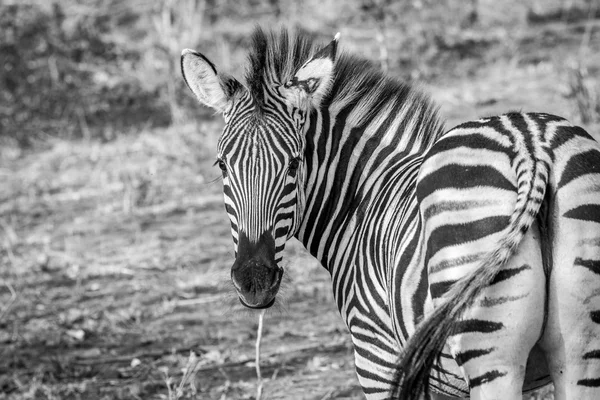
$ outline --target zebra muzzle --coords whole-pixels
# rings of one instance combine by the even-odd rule
[[[231,278],[241,303],[248,308],[259,309],[271,307],[274,303],[278,292],[283,274],[283,269],[277,266],[271,267],[256,264],[252,262],[244,268],[240,268],[236,270],[232,270]]]
[[[240,231],[236,259],[231,270],[231,278],[241,303],[248,308],[259,309],[271,307],[274,303],[278,292],[284,271],[275,260],[275,247],[274,240],[271,234],[267,231],[260,236],[257,241],[250,241],[244,233]]]

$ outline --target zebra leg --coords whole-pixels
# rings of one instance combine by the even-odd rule
[[[542,343],[545,350],[555,388],[555,399],[600,399],[600,149],[597,143],[578,134],[554,151],[556,160],[552,175],[552,199],[550,203],[549,227],[552,240],[552,267],[549,286],[548,319]],[[564,131],[562,137],[568,137]]]
[[[528,357],[532,348],[541,336],[544,316],[545,288],[545,278],[543,268],[538,227],[535,223],[525,236],[514,257],[505,265],[496,278],[458,324],[458,334],[450,337],[448,342],[452,354],[469,385],[471,399],[504,399],[521,399]],[[494,247],[495,241],[487,240],[489,246]],[[478,242],[479,250],[484,243]]]

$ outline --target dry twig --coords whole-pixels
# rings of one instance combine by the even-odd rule
[[[11,295],[10,299],[0,312],[0,322],[8,312],[11,307],[16,300],[17,296],[16,292],[10,283],[11,282],[5,281],[4,284],[9,291]]]
[[[176,400],[180,399],[184,394],[184,389],[187,384],[189,384],[192,390],[192,394],[196,395],[196,388],[194,382],[194,378],[197,372],[198,367],[200,360],[193,351],[190,351],[190,355],[186,364],[185,371],[180,383],[176,391],[175,396]]]
[[[265,310],[263,309],[259,315],[258,320],[257,337],[255,347],[255,362],[257,378],[257,391],[256,400],[260,400],[261,398],[263,386],[262,376],[260,366],[260,354],[262,335]]]
[[[340,343],[324,344],[320,343],[301,347],[293,350],[287,350],[283,352],[279,351],[266,354],[261,358],[268,359],[285,354],[286,362],[288,362],[307,353],[309,354],[325,352],[332,352],[346,350],[348,347],[346,343]],[[253,360],[250,358],[244,358],[240,360],[210,365],[198,368],[197,372],[201,372],[215,370],[226,368],[234,367],[247,364]]]

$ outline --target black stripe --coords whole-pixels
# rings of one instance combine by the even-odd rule
[[[444,281],[433,283],[430,286],[430,291],[432,298],[436,299],[442,297],[451,287],[456,281],[457,280],[453,280],[451,281]]]
[[[594,378],[590,379],[583,379],[578,381],[577,384],[581,386],[592,387],[600,387],[600,378]]]
[[[480,349],[468,350],[463,352],[459,352],[454,358],[459,367],[461,366],[469,361],[473,359],[481,356],[486,355],[495,350],[495,347],[485,349]]]
[[[429,265],[428,268],[429,273],[433,274],[434,273],[449,268],[459,266],[477,261],[483,257],[486,253],[485,252],[481,253],[471,254],[447,260],[440,261],[440,262],[434,265]]]
[[[498,117],[490,117],[488,120],[482,121],[479,120],[469,121],[462,123],[453,128],[452,130],[467,129],[476,129],[484,127],[487,127],[490,123],[490,121]]]
[[[348,275],[354,274],[355,272],[353,268],[341,268],[334,277],[333,287],[335,291],[340,292],[344,289],[344,294],[340,293],[334,297],[337,302],[338,310],[342,310],[344,307],[344,302],[348,300],[349,298],[354,302],[354,296],[351,298],[350,293],[353,288],[353,283],[354,279],[348,279]],[[357,248],[351,246],[346,250],[350,253],[348,259],[352,260],[356,255]],[[326,253],[320,260],[323,266],[328,266],[328,259]],[[350,309],[351,303],[345,305]],[[347,280],[349,281],[344,288],[344,285]],[[335,279],[337,276],[337,282]]]
[[[578,126],[570,126],[563,128],[569,130],[576,136],[590,140],[595,142],[596,140],[586,131],[582,128]]]
[[[392,363],[382,358],[384,356],[387,354],[392,354],[395,352],[392,350],[379,347],[379,343],[376,343],[377,348],[377,352],[372,352],[365,348],[358,346],[354,346],[355,353],[374,363],[380,367],[385,368],[393,369],[395,367],[395,363]],[[367,337],[364,335],[357,335],[356,332],[352,332],[352,337],[357,339],[361,339],[366,342],[373,343],[373,337]]]
[[[292,210],[292,212],[284,212],[277,215],[277,222],[279,222],[285,220],[293,220],[295,214]]]
[[[443,201],[437,202],[428,207],[423,213],[423,218],[427,220],[432,217],[443,212],[448,212],[466,210],[483,206],[491,203],[491,202],[460,200],[454,200],[452,201]]]
[[[469,387],[472,389],[481,385],[492,381],[507,374],[506,372],[501,372],[497,370],[493,370],[485,373],[477,377],[473,378],[469,380]]]
[[[491,307],[503,304],[511,301],[515,301],[523,298],[529,296],[529,292],[524,294],[515,296],[503,296],[495,298],[491,298],[487,297],[480,301],[479,305],[482,307]]]
[[[600,359],[600,350],[594,350],[584,354],[583,359]]]
[[[297,197],[294,197],[289,200],[289,201],[282,203],[280,203],[278,207],[281,209],[287,209],[285,208],[295,207],[297,202]],[[284,197],[292,191],[289,191],[287,190],[282,193],[282,197]],[[295,185],[291,185],[289,186],[293,186]]]
[[[450,383],[446,380],[443,380],[433,375],[430,375],[429,379],[434,382],[440,383],[444,388],[448,388],[454,392],[462,393],[464,395],[468,395],[468,391],[463,390],[462,388],[454,385]],[[448,371],[444,370],[439,370],[440,374],[447,375],[451,375],[455,377],[461,381],[463,380],[462,376],[457,376],[459,375],[452,374]],[[446,394],[451,394],[451,393],[443,390],[439,387],[436,388]]]
[[[426,263],[440,250],[446,247],[473,241],[487,236],[505,229],[509,225],[510,217],[506,216],[494,216],[463,224],[447,225],[439,227],[432,232],[427,242],[427,246]]]
[[[452,333],[454,335],[476,332],[483,333],[489,333],[497,331],[503,328],[503,324],[500,322],[496,322],[484,320],[474,319],[465,320],[459,321],[455,324],[455,327]]]
[[[562,187],[579,177],[587,174],[600,173],[600,151],[596,150],[591,150],[572,157],[566,165],[558,185],[558,189]]]
[[[503,175],[496,169],[490,166],[484,165],[467,166],[463,165],[452,164],[443,167],[432,172],[424,177],[418,182],[417,189],[417,198],[421,201],[438,189],[451,188],[461,189],[477,187],[492,187],[517,192],[516,187]]]
[[[282,237],[287,236],[290,227],[288,226],[284,226],[286,227],[281,227],[276,229],[275,232],[275,239]]]
[[[313,155],[315,152],[315,139],[314,135],[306,135],[306,141],[304,154],[306,169],[306,180],[310,177],[312,172]],[[309,123],[308,132],[315,132],[316,130],[318,115],[316,109],[311,112]],[[324,115],[327,120],[328,118],[328,113],[324,110]],[[309,193],[306,193],[307,198],[309,197]],[[326,121],[322,122],[326,124]]]
[[[574,136],[570,132],[566,130],[561,128],[557,129],[556,133],[552,138],[550,142],[550,147],[553,149],[557,149],[564,144],[574,138]]]
[[[528,169],[521,169],[517,174],[517,181],[519,182],[518,187],[518,189],[522,189],[524,186],[529,184],[529,181],[524,181],[522,180],[523,176],[530,173],[530,170]],[[523,160],[520,161],[516,168],[518,169],[520,164],[525,161]]]
[[[523,266],[517,268],[505,269],[502,270],[498,272],[496,276],[492,281],[490,284],[490,286],[511,278],[516,275],[523,271],[531,268],[528,264],[524,264]]]
[[[426,298],[429,287],[429,281],[427,269],[423,267],[417,287],[411,300],[414,318],[413,323],[417,323],[424,314],[424,309],[425,301],[422,300]],[[413,236],[408,246],[401,256],[398,265],[410,265],[407,263],[411,262],[411,258],[420,244],[419,236],[418,234]],[[409,216],[406,217],[406,221],[411,221],[418,217],[418,208],[415,207],[411,212]],[[403,280],[404,274],[396,273],[396,287],[400,288]],[[401,307],[395,307],[397,308],[396,312],[398,320],[403,320]],[[402,291],[398,290],[397,295],[396,304],[401,304]],[[408,337],[408,333],[406,329],[406,321],[401,324],[403,333]],[[417,219],[418,224],[416,230],[417,232],[421,232],[421,221]],[[403,228],[407,229],[408,225]]]
[[[568,218],[589,221],[593,222],[600,223],[600,204],[587,204],[575,208],[570,210],[563,214],[563,216]]]
[[[538,184],[534,187],[534,191],[540,195],[544,194],[546,189],[546,185],[542,186]],[[545,177],[542,178],[545,180]],[[539,178],[539,173],[538,176]]]
[[[463,147],[470,148],[476,150],[484,149],[493,151],[504,154],[511,150],[501,145],[496,141],[478,132],[475,132],[469,135],[447,136],[441,138],[432,148],[427,154],[428,158],[432,156],[443,152],[447,150]]]
[[[593,260],[583,259],[579,257],[578,256],[575,260],[574,264],[580,266],[584,267],[588,269],[592,272],[600,275],[600,260]]]
[[[358,375],[365,378],[378,382],[391,384],[392,382],[389,380],[383,378],[383,376],[377,374],[376,372],[363,369],[358,366],[355,367],[356,371],[357,375]],[[363,388],[366,392],[367,388]],[[377,389],[371,389],[374,390],[379,390]]]
[[[562,145],[576,136],[588,139],[593,140],[593,139],[585,130],[580,127],[576,126],[561,126],[563,127],[558,127],[556,133],[553,137],[549,146],[553,149],[555,149]]]
[[[226,203],[225,205],[225,209],[227,213],[227,214],[232,215],[237,217],[235,211],[230,204]]]
[[[366,394],[380,394],[387,393],[388,391],[388,389],[384,389],[369,387],[363,387],[363,392]],[[387,382],[391,387],[392,382],[390,381],[391,382]],[[378,378],[379,382],[381,379],[379,376]]]
[[[590,312],[590,317],[594,323],[599,324],[600,324],[600,311],[598,310]]]
[[[456,128],[469,129],[475,129],[484,127],[493,129],[495,132],[500,134],[510,141],[511,145],[504,153],[509,155],[511,159],[515,157],[514,146],[514,138],[512,133],[506,129],[501,121],[500,116],[493,116],[485,119],[485,121],[472,121],[461,124]]]
[[[505,115],[510,121],[513,126],[520,131],[524,140],[529,154],[533,155],[532,147],[530,147],[531,143],[531,134],[530,129],[524,116],[522,112],[510,112]]]

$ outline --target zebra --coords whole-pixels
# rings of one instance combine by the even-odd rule
[[[281,265],[286,241],[295,236],[331,275],[334,299],[352,339],[357,377],[367,399],[419,399],[430,395],[436,398],[513,399],[553,381],[556,399],[600,399],[600,146],[585,130],[550,114],[515,112],[468,122],[446,132],[436,105],[419,88],[384,74],[364,58],[337,50],[339,34],[325,47],[304,32],[265,31],[258,26],[252,34],[244,83],[220,71],[204,55],[188,49],[182,51],[181,68],[185,82],[200,102],[222,114],[225,124],[217,146],[217,164],[222,171],[225,208],[230,220],[235,256],[230,275],[241,304],[252,309],[270,308],[275,302],[284,271]]]

